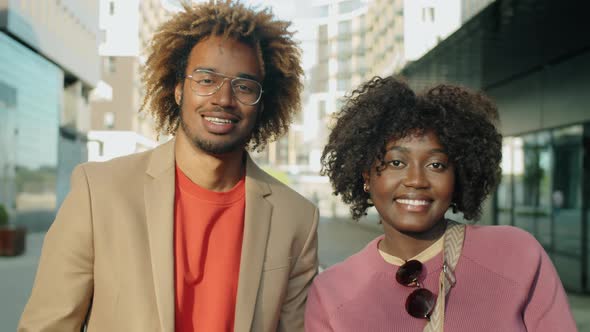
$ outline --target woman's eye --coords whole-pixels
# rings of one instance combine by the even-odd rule
[[[398,167],[399,167],[403,166],[403,162],[399,160],[392,160],[388,162],[387,163],[387,164],[397,168]]]
[[[438,170],[441,170],[446,168],[446,165],[442,163],[436,162],[429,165],[431,166],[431,167]]]

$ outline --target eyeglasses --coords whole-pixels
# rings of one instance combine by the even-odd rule
[[[257,104],[260,100],[263,92],[261,84],[254,80],[246,78],[228,76],[219,73],[204,69],[197,69],[190,75],[185,76],[191,80],[190,87],[198,96],[208,96],[217,93],[222,87],[226,80],[230,80],[230,84],[232,89],[233,94],[238,101],[246,105],[251,106]]]
[[[405,304],[406,310],[412,317],[429,319],[434,309],[436,301],[436,296],[429,290],[421,287],[418,278],[422,272],[423,266],[421,262],[417,260],[410,260],[400,266],[396,274],[396,279],[399,284],[409,287],[419,287],[415,290],[407,297]]]

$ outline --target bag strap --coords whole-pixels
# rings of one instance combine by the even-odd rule
[[[440,274],[439,280],[439,289],[437,301],[433,312],[423,331],[426,332],[442,332],[444,328],[445,300],[446,297],[456,282],[454,271],[462,251],[465,234],[465,225],[451,220],[447,220],[447,225],[444,236],[443,255],[443,269]]]

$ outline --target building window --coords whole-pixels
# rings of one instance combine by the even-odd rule
[[[345,91],[351,88],[351,82],[350,78],[341,78],[337,80],[337,89],[340,91]]]
[[[346,57],[348,58],[339,59],[338,62],[338,73],[344,73],[348,74],[352,72],[351,67],[351,57]]]
[[[106,129],[112,129],[114,128],[115,120],[115,114],[112,112],[105,112],[103,122],[105,130]]]
[[[111,56],[107,57],[105,57],[103,61],[104,61],[104,69],[106,73],[115,73],[116,71],[116,58]]]
[[[324,100],[320,100],[318,103],[318,112],[320,121],[323,121],[326,115],[326,101]]]
[[[434,22],[435,20],[435,8],[433,7],[426,7],[422,8],[422,21],[425,22]]]
[[[348,1],[343,1],[338,4],[338,12],[339,14],[343,14],[351,12],[361,7],[362,5],[360,0],[346,0]]]
[[[341,39],[343,40],[338,40],[337,44],[338,58],[343,59],[348,58],[351,56],[352,50],[352,40],[350,39]]]
[[[319,18],[320,17],[328,17],[329,15],[329,6],[327,5],[323,5],[317,9]]]
[[[352,24],[351,20],[346,20],[338,23],[338,33],[340,38],[351,34],[352,30]]]
[[[504,139],[502,153],[502,177],[494,198],[495,211],[494,215],[496,224],[514,225],[527,231],[535,236],[551,257],[560,275],[565,287],[573,290],[588,291],[588,286],[583,286],[583,256],[590,254],[590,246],[586,245],[589,240],[582,235],[584,215],[590,215],[582,202],[588,199],[588,173],[584,168],[584,151],[589,148],[590,124],[581,124],[560,128],[540,131],[520,136],[508,137]]]

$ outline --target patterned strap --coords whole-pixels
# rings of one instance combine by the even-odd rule
[[[463,245],[465,233],[465,225],[448,219],[444,237],[443,266],[439,279],[439,289],[437,301],[433,312],[428,322],[423,331],[426,332],[442,332],[444,328],[444,317],[445,299],[451,288],[455,285],[456,281],[454,271],[460,256]]]

